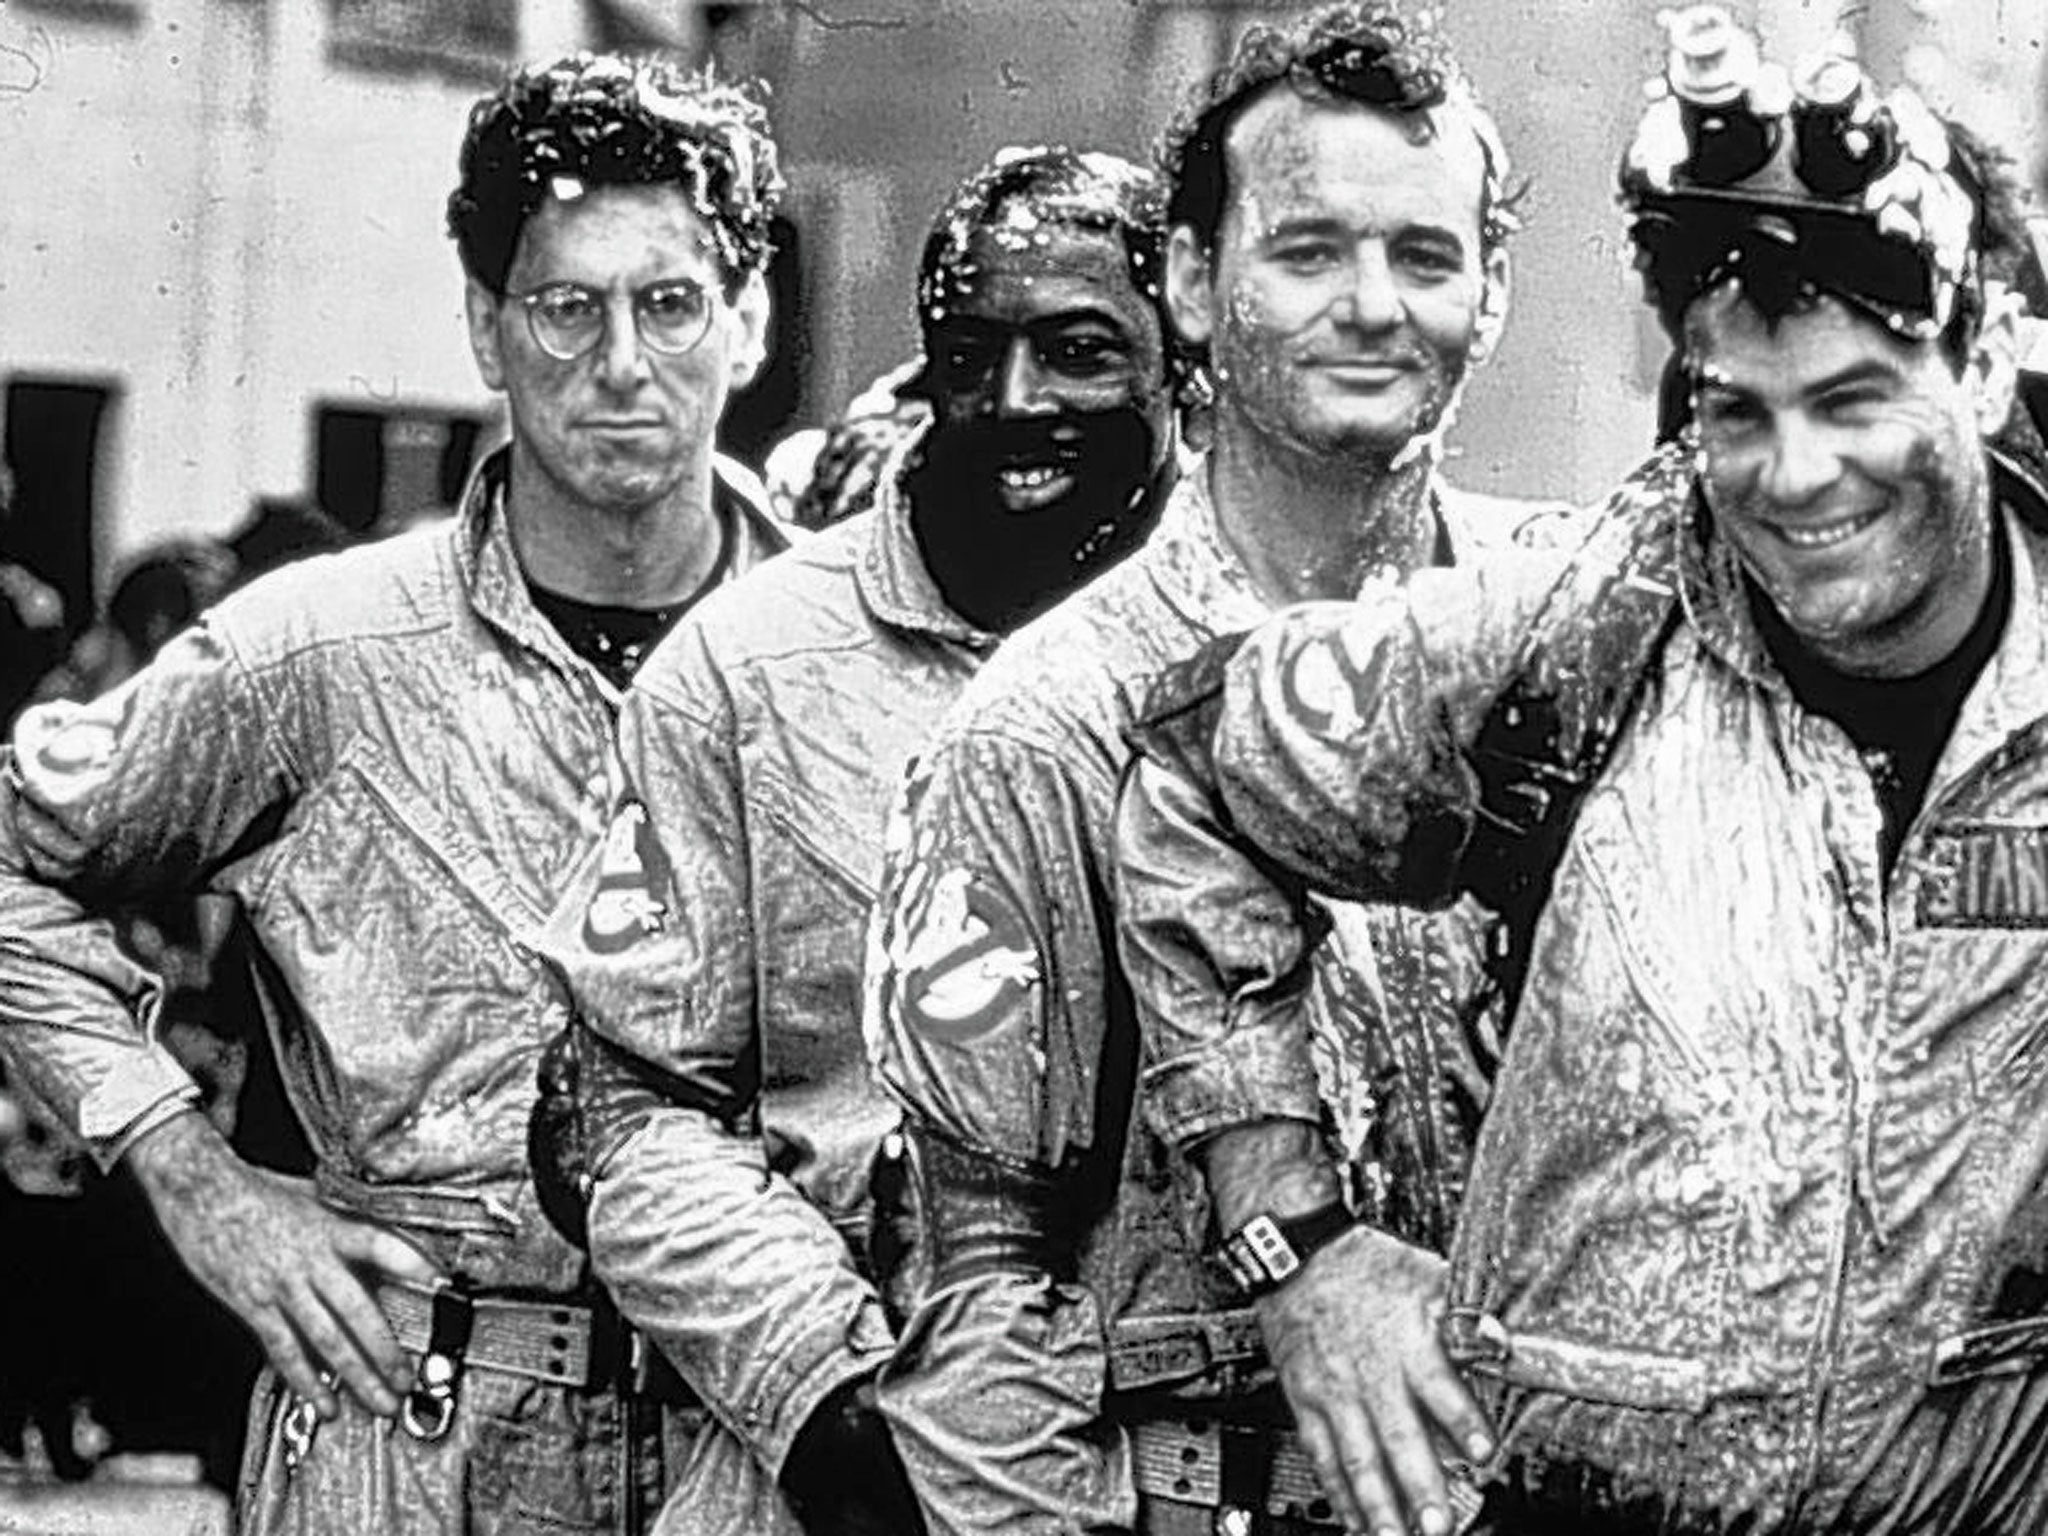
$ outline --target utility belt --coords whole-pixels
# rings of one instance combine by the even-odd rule
[[[664,1358],[624,1322],[601,1289],[590,1283],[564,1296],[475,1291],[453,1283],[432,1288],[389,1280],[377,1286],[375,1298],[398,1344],[416,1359],[415,1380],[402,1408],[401,1423],[416,1439],[438,1440],[449,1428],[460,1379],[468,1369],[499,1373],[580,1392],[605,1392],[670,1408],[701,1408],[701,1404]],[[346,1214],[399,1229],[441,1235],[513,1237],[521,1222],[508,1202],[494,1193],[423,1185],[373,1184],[324,1163],[315,1169],[312,1186],[323,1204]]]
[[[1265,1355],[1256,1315],[1249,1307],[1229,1310],[1121,1318],[1111,1325],[1107,1342],[1111,1411],[1130,1436],[1135,1484],[1142,1500],[1139,1527],[1148,1536],[1209,1536],[1216,1531],[1285,1528],[1340,1528],[1342,1523],[1320,1490],[1311,1459],[1286,1420],[1277,1392],[1255,1390],[1253,1380],[1264,1368]],[[1174,1396],[1195,1388],[1202,1396]]]
[[[1140,1505],[1139,1529],[1147,1536],[1214,1536],[1222,1532],[1307,1533],[1342,1529],[1345,1523],[1323,1491],[1309,1451],[1291,1426],[1276,1422],[1236,1422],[1226,1417],[1160,1415],[1126,1420]],[[1453,1531],[1465,1531],[1478,1516],[1484,1500],[1466,1468],[1447,1466],[1447,1485]]]
[[[1120,1396],[1153,1393],[1199,1381],[1222,1397],[1241,1395],[1265,1363],[1263,1340],[1255,1312],[1249,1308],[1129,1317],[1116,1320],[1109,1329],[1108,1370],[1110,1391]]]
[[[605,1392],[679,1409],[700,1408],[700,1402],[662,1355],[625,1323],[601,1293],[588,1300],[510,1297],[471,1293],[454,1286],[428,1288],[387,1281],[375,1296],[399,1345],[416,1358],[415,1380],[401,1414],[402,1425],[417,1438],[431,1440],[445,1433],[452,1416],[457,1383],[468,1369],[496,1372],[581,1392]]]
[[[1273,1521],[1308,1528],[1342,1529],[1343,1522],[1323,1493],[1308,1452],[1293,1430],[1276,1424],[1237,1424],[1217,1418],[1145,1418],[1128,1424],[1135,1484],[1141,1498],[1140,1528],[1149,1536],[1169,1536],[1272,1527]]]

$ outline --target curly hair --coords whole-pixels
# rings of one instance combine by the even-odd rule
[[[685,192],[713,238],[729,298],[771,259],[770,224],[785,188],[765,110],[753,90],[718,78],[710,68],[692,73],[660,59],[583,53],[520,69],[472,108],[460,155],[460,181],[447,203],[447,225],[469,277],[502,297],[524,223],[550,195],[574,197],[586,185],[675,185]]]
[[[1349,102],[1416,119],[1441,111],[1465,118],[1483,154],[1485,177],[1480,208],[1482,253],[1492,253],[1520,226],[1515,210],[1524,189],[1512,186],[1505,142],[1427,11],[1410,17],[1387,0],[1342,0],[1287,23],[1254,25],[1243,34],[1228,64],[1214,74],[1166,128],[1155,156],[1170,182],[1169,225],[1191,227],[1205,251],[1212,249],[1230,197],[1225,142],[1233,125],[1270,86],[1283,82],[1309,100]]]

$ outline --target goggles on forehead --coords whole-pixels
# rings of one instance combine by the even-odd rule
[[[1902,88],[1884,97],[1847,51],[1828,51],[1790,73],[1761,60],[1756,41],[1718,4],[1699,4],[1662,15],[1670,40],[1666,68],[1621,167],[1621,194],[1641,267],[1650,275],[1670,318],[1705,290],[1733,278],[1759,299],[1771,286],[1829,293],[1870,314],[1898,334],[1922,340],[1939,334],[1953,316],[1960,291],[1977,278],[1976,201],[1958,170],[1946,130],[1916,95]]]

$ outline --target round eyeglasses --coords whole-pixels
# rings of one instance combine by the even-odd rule
[[[586,355],[601,341],[608,323],[606,295],[599,289],[560,281],[514,296],[525,309],[530,332],[538,348],[557,360],[570,361]],[[653,283],[633,291],[631,298],[635,329],[640,343],[653,352],[669,356],[685,355],[697,346],[709,329],[713,303],[704,285],[692,279],[678,278]]]

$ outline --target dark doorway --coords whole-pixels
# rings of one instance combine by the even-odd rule
[[[480,416],[401,409],[375,410],[335,406],[315,406],[316,499],[321,508],[354,534],[381,532],[421,515],[454,507],[484,436],[485,421]]]
[[[94,614],[94,556],[101,432],[116,390],[108,384],[15,377],[7,383],[5,402],[5,457],[13,479],[13,506],[0,527],[0,558],[19,563],[58,590],[65,604],[65,627],[74,633],[89,624]]]

